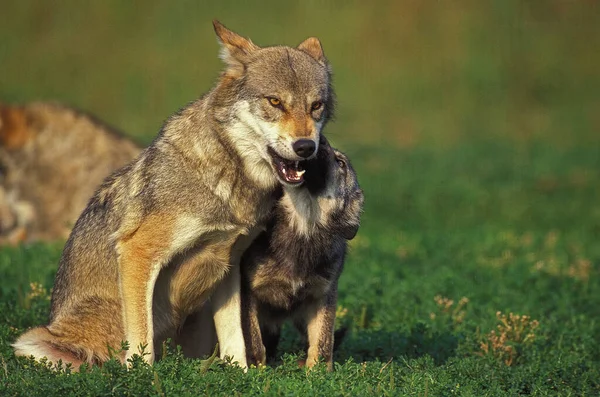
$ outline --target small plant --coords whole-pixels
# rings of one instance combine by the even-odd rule
[[[21,302],[21,306],[25,309],[30,309],[33,302],[36,301],[49,301],[51,298],[51,296],[47,289],[40,283],[36,282],[30,282],[30,291],[26,293],[26,295],[22,298]]]
[[[438,307],[438,313],[431,312],[429,317],[433,320],[439,317],[442,318],[450,319],[453,325],[458,325],[462,323],[466,314],[466,306],[469,302],[469,298],[463,297],[461,298],[455,306],[455,300],[439,295],[435,295],[434,300]]]
[[[538,328],[539,324],[538,320],[532,320],[530,316],[510,313],[507,316],[499,311],[495,314],[500,323],[495,331],[494,329],[486,335],[485,340],[480,343],[481,355],[490,355],[503,362],[508,366],[515,364],[517,359],[524,347],[532,344],[536,337],[534,331]]]
[[[348,315],[348,308],[346,308],[340,305],[338,305],[336,309],[335,319],[335,326],[336,330],[343,328],[347,328],[350,327],[351,323],[351,319]]]
[[[592,265],[591,260],[579,258],[574,263],[569,266],[568,271],[568,275],[573,278],[584,281],[588,281],[590,277],[590,274],[592,270]]]
[[[348,309],[340,305],[338,305],[336,309],[336,313],[335,316],[337,321],[340,321],[347,317],[348,312]]]
[[[577,258],[567,266],[565,261],[560,261],[554,256],[550,256],[536,261],[532,268],[533,272],[541,272],[558,277],[567,277],[585,282],[589,281],[591,273],[593,272],[592,262],[588,259],[584,258]]]

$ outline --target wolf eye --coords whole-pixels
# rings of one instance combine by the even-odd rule
[[[319,101],[315,101],[317,102],[313,102],[311,106],[311,110],[314,111],[319,110],[323,105],[323,103]]]
[[[277,98],[273,97],[267,97],[268,100],[271,106],[272,105],[274,107],[281,108],[281,100]]]
[[[340,158],[336,158],[336,160],[340,168],[344,169],[346,167],[346,163],[341,159]]]

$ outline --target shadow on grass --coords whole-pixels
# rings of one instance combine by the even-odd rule
[[[420,323],[413,327],[408,334],[383,330],[359,330],[349,333],[346,337],[335,356],[336,361],[343,362],[350,358],[358,362],[378,360],[387,361],[401,357],[416,358],[427,355],[433,358],[436,365],[443,365],[456,351],[460,337],[454,334],[431,331],[425,324]]]

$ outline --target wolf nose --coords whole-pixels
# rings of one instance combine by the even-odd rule
[[[311,156],[315,152],[316,146],[315,141],[308,139],[300,139],[293,143],[293,149],[299,157],[307,158]]]

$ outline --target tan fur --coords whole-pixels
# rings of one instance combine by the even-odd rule
[[[329,69],[302,51],[286,47],[260,48],[215,21],[215,30],[221,43],[221,55],[228,66],[215,88],[171,117],[164,125],[158,137],[134,160],[108,177],[97,190],[77,221],[65,246],[54,284],[49,329],[51,337],[34,330],[24,333],[13,345],[18,355],[46,356],[52,362],[69,358],[72,363],[105,361],[107,349],[127,340],[131,348],[118,358],[129,359],[145,345],[145,359],[151,364],[159,354],[155,350],[168,338],[177,339],[187,319],[205,306],[211,309],[221,357],[230,356],[242,366],[246,367],[246,352],[241,323],[240,256],[263,229],[276,199],[279,185],[276,160],[292,162],[302,159],[291,150],[297,131],[284,130],[280,121],[281,110],[272,108],[266,98],[274,90],[293,94],[290,104],[295,112],[304,108],[305,117],[311,117],[315,139],[332,111],[333,99],[329,79]],[[307,104],[317,100],[330,104],[328,110],[310,111]],[[95,314],[87,314],[92,303],[96,307]]]
[[[117,301],[106,301],[101,304],[97,301],[81,302],[77,310],[77,316],[67,317],[49,326],[33,328],[19,338],[19,342],[15,347],[15,354],[24,356],[47,357],[50,362],[57,364],[59,360],[66,364],[71,363],[75,371],[82,363],[95,364],[100,364],[108,360],[113,352],[117,354],[117,358],[124,359],[124,352],[120,352],[121,336],[123,332],[119,321],[109,321],[120,309]],[[105,335],[108,337],[102,338],[93,337],[97,335]],[[85,327],[80,326],[85,323]]]
[[[0,244],[13,244],[26,241],[66,239],[75,221],[102,180],[113,171],[130,161],[140,152],[140,148],[111,128],[76,110],[55,103],[36,102],[23,105],[0,104],[0,215]]]
[[[247,59],[249,55],[259,49],[259,47],[255,45],[249,40],[228,29],[218,21],[214,20],[213,25],[216,33],[223,46],[221,58],[230,66],[226,71],[223,78],[228,80],[238,78],[242,76],[244,71],[244,63],[243,61]]]
[[[311,368],[318,363],[319,358],[323,358],[330,372],[333,368],[333,342],[336,306],[336,299],[335,294],[330,292],[327,297],[325,302],[309,307],[305,316],[307,319],[307,326],[308,348],[306,366]]]
[[[282,131],[286,132],[285,135],[294,137],[295,138],[303,138],[307,137],[314,138],[318,135],[318,132],[314,122],[311,118],[299,112],[299,114],[286,113],[283,117],[281,123],[282,127]]]
[[[155,281],[162,264],[166,259],[163,254],[168,251],[169,244],[174,234],[172,221],[169,214],[157,214],[147,218],[131,235],[122,237],[116,247],[119,254],[119,267],[121,294],[121,298],[123,302],[123,321],[130,346],[128,356],[140,353],[139,347],[148,345],[153,339],[153,326],[149,308],[151,307]],[[149,360],[153,361],[153,351],[149,351],[150,356]]]
[[[13,150],[18,149],[25,145],[28,140],[31,139],[32,132],[28,129],[27,122],[27,117],[24,110],[19,108],[9,107],[0,105],[0,118],[1,122],[0,127],[0,145],[9,150]]]
[[[4,188],[0,187],[0,245],[16,245],[26,240],[29,232],[28,227],[34,221],[35,215],[35,211],[30,202],[19,200],[16,196],[15,192],[7,192]]]
[[[307,53],[318,61],[322,63],[326,62],[324,54],[321,43],[318,39],[314,37],[310,37],[304,41],[299,45],[298,44],[298,49]]]

